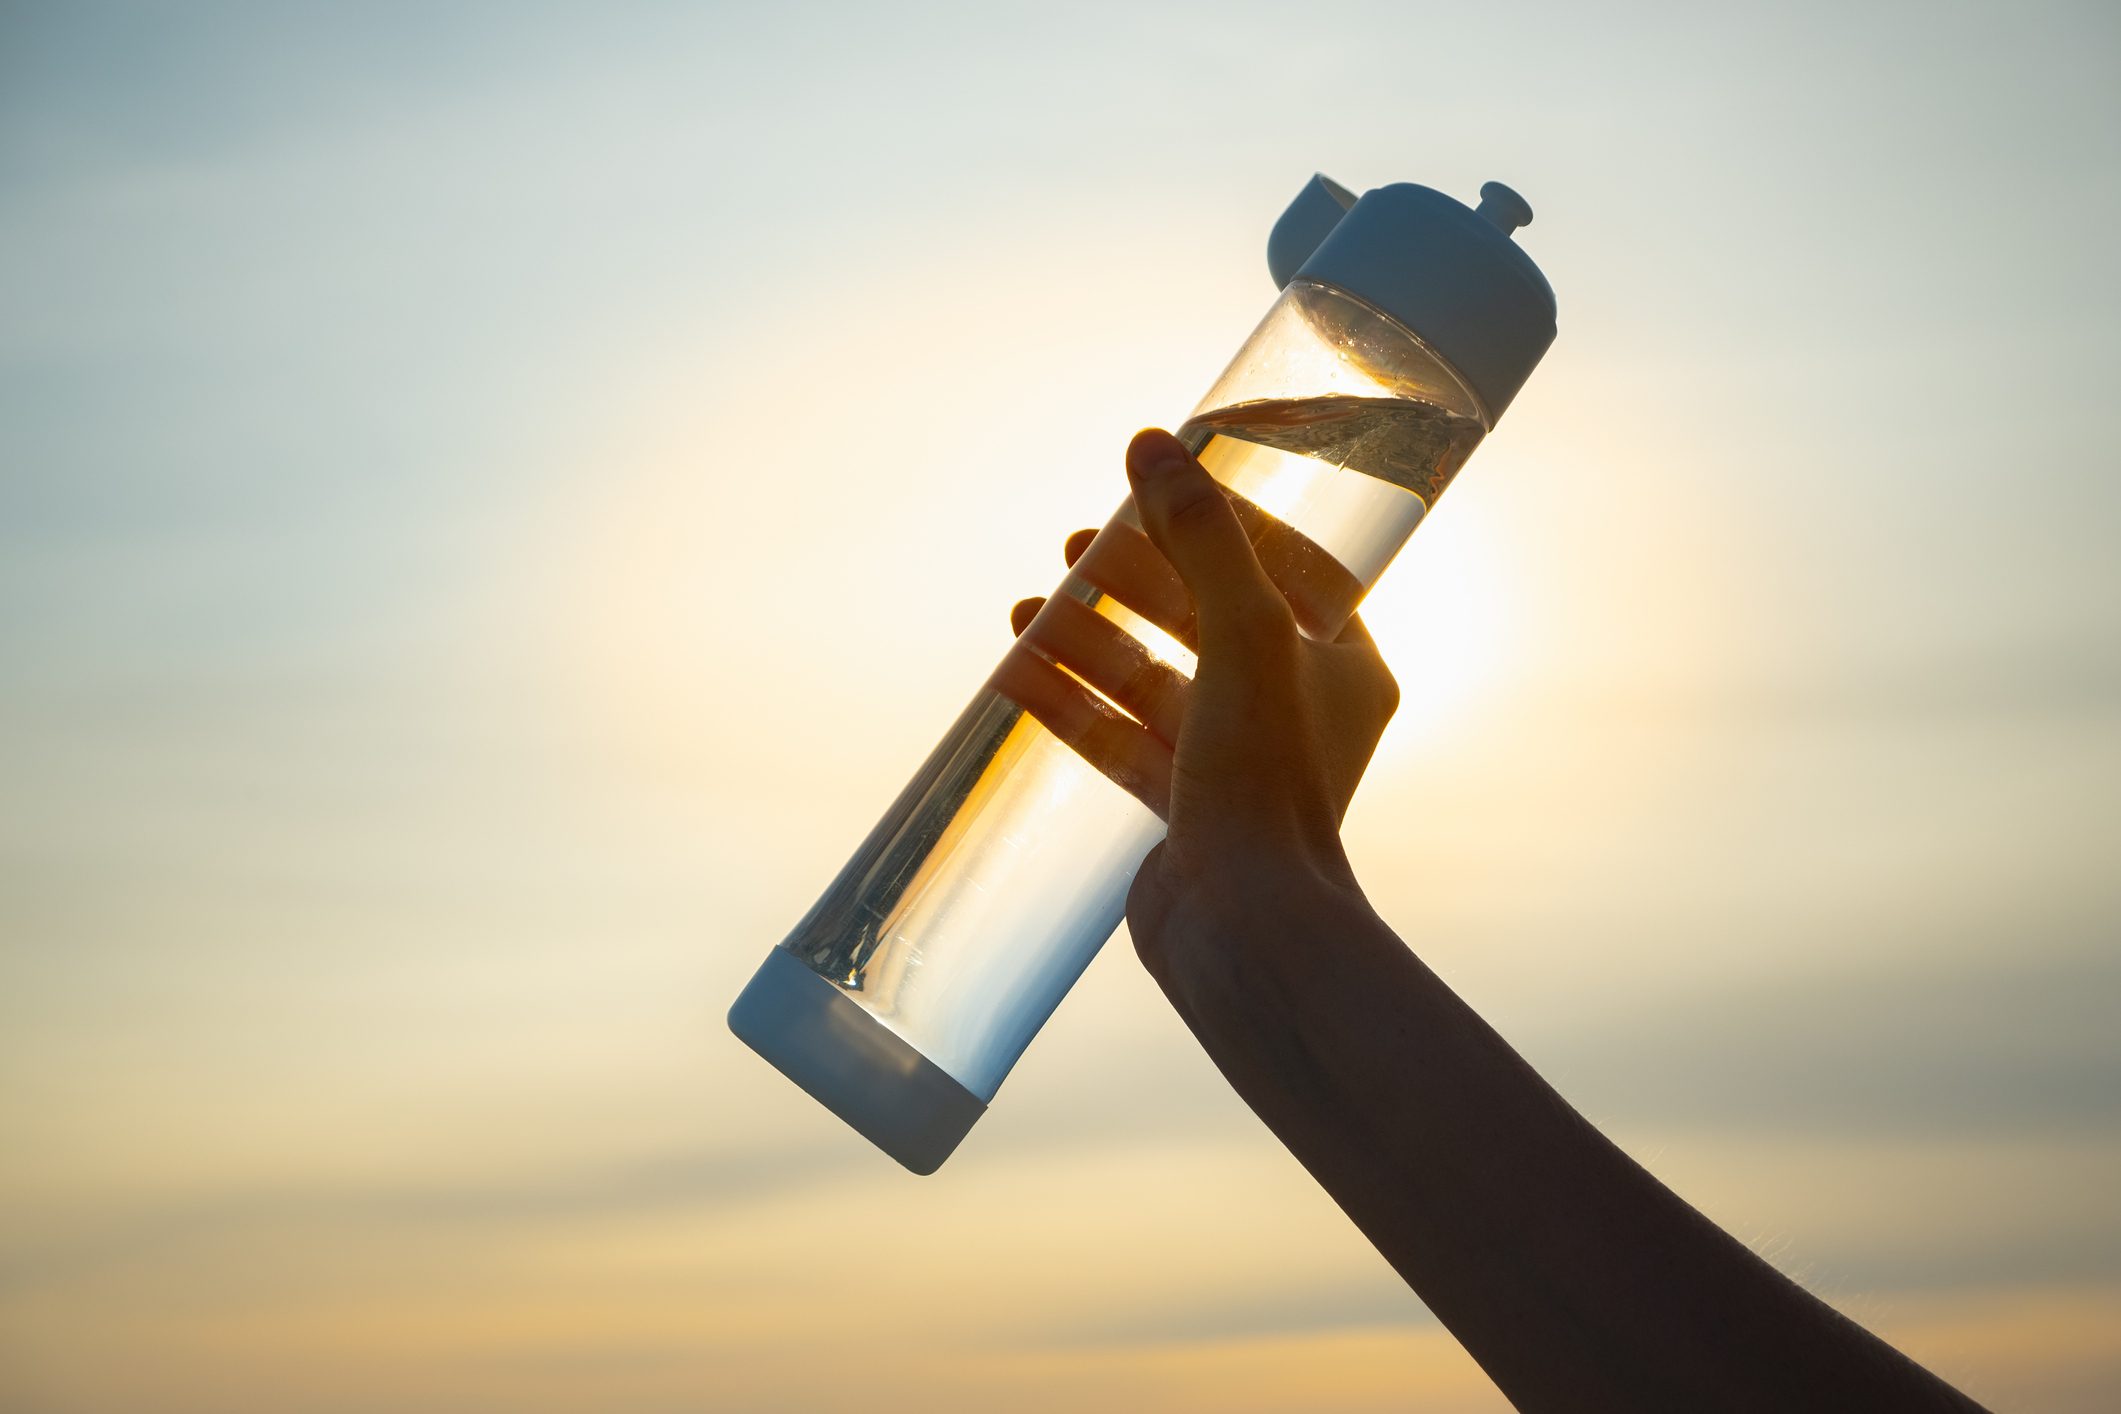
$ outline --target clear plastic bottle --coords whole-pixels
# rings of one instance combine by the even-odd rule
[[[1025,1047],[1121,920],[1134,872],[1165,831],[1156,814],[990,687],[981,690],[814,907],[770,956],[729,1014],[736,1035],[913,1172],[933,1172],[977,1119]],[[1308,634],[1334,635],[1489,429],[1553,337],[1553,298],[1532,262],[1507,238],[1531,213],[1509,189],[1489,184],[1477,213],[1425,187],[1383,187],[1361,199],[1318,177],[1277,224],[1268,252],[1283,293],[1178,434],[1236,498]],[[1105,615],[1183,673],[1194,667],[1186,648],[1096,586],[1087,575],[1107,540],[1140,530],[1129,502],[1057,590]]]

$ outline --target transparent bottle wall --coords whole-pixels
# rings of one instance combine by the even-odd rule
[[[1106,777],[1007,699],[984,687],[784,946],[983,1100],[989,1100],[1039,1027],[1119,923],[1135,869],[1164,834],[1163,821],[1124,786]],[[1298,280],[1282,296],[1178,434],[1237,500],[1266,566],[1287,594],[1306,633],[1334,635],[1486,432],[1479,403],[1413,334],[1359,300],[1326,286]],[[1140,527],[1129,502],[1057,590],[1112,620],[1189,676],[1192,655],[1092,580],[1102,550]]]

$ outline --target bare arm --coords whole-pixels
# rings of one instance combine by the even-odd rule
[[[1131,782],[1145,782],[1171,833],[1140,871],[1129,902],[1129,921],[1143,961],[1220,1070],[1520,1409],[1533,1410],[1976,1410],[1974,1402],[1797,1287],[1659,1183],[1583,1119],[1391,932],[1365,901],[1339,843],[1339,822],[1397,695],[1359,621],[1333,643],[1307,639],[1224,495],[1172,437],[1144,432],[1128,451],[1136,504],[1162,565],[1135,565],[1133,584],[1145,602],[1182,584],[1191,612],[1156,615],[1199,646],[1200,667],[1191,685],[1146,674],[1121,645],[1056,635],[1019,605],[1024,659],[997,682],[1089,758]],[[1148,725],[1123,720],[1058,675],[1041,676],[1042,661],[1064,662]]]
[[[1328,882],[1261,877],[1251,908],[1187,907],[1185,922],[1153,931],[1142,951],[1159,983],[1222,1072],[1520,1409],[1966,1410],[1976,1405],[1790,1282],[1664,1187],[1584,1120],[1390,932],[1354,891]]]

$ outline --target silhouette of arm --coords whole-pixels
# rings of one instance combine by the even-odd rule
[[[1114,635],[1018,605],[1023,648],[997,676],[997,686],[1166,815],[1170,836],[1144,864],[1129,895],[1129,925],[1144,963],[1222,1073],[1521,1410],[1973,1410],[1980,1406],[1777,1273],[1656,1180],[1582,1118],[1391,932],[1365,900],[1339,843],[1340,819],[1396,700],[1396,688],[1358,619],[1333,642],[1307,638],[1224,494],[1173,437],[1145,431],[1128,450],[1136,508],[1161,569],[1135,558],[1135,597],[1200,650],[1193,681],[1159,676]],[[1134,714],[1115,713],[1051,664],[1063,663]]]

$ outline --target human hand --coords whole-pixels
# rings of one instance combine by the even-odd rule
[[[1217,484],[1175,437],[1153,428],[1136,435],[1125,458],[1140,530],[1123,514],[1101,532],[1069,536],[1065,554],[1078,576],[1199,653],[1191,680],[1098,610],[1069,595],[1021,602],[1011,616],[1019,637],[992,684],[1095,766],[1165,817],[1169,838],[1146,859],[1130,892],[1127,915],[1138,948],[1154,970],[1174,934],[1218,925],[1316,885],[1347,894],[1356,890],[1339,838],[1339,825],[1398,698],[1397,687],[1357,617],[1330,639],[1307,636],[1346,616],[1361,586],[1318,546]]]
[[[1322,551],[1220,486],[1167,432],[1137,435],[1126,458],[1137,514],[1067,542],[1073,573],[1064,594],[1016,606],[1019,640],[992,683],[1070,746],[1164,814],[1170,832],[1137,872],[1126,915],[1143,961],[1220,1071],[1522,1410],[1679,1408],[1954,1410],[1979,1414],[1979,1406],[1803,1291],[1680,1199],[1598,1132],[1401,942],[1360,896],[1338,839],[1340,820],[1396,702],[1396,686],[1355,618],[1330,641],[1298,630],[1330,628],[1355,594],[1332,576]],[[1199,651],[1190,682],[1074,593],[1078,576]]]

